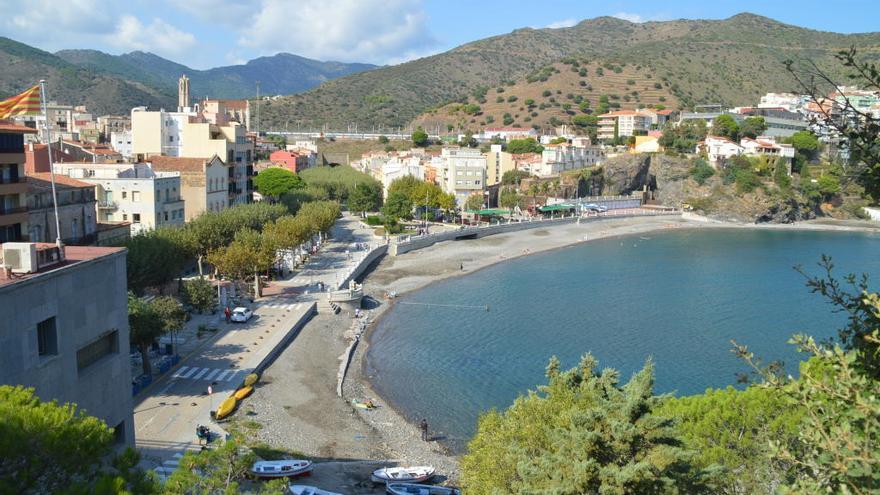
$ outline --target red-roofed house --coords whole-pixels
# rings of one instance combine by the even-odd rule
[[[737,155],[743,154],[744,150],[742,146],[726,138],[714,136],[706,136],[705,141],[698,143],[696,149],[697,153],[705,152],[708,156],[709,161],[716,167],[720,165],[723,161]]]

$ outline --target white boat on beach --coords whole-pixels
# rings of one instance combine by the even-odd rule
[[[389,483],[386,487],[386,493],[389,495],[461,495],[461,491],[455,488],[446,487],[411,483]]]
[[[342,495],[342,494],[334,492],[323,490],[313,486],[305,485],[291,485],[289,488],[290,492],[295,495]]]
[[[312,462],[308,460],[289,459],[287,460],[263,461],[255,462],[250,470],[250,474],[258,478],[272,478],[293,477],[303,475],[311,472],[314,467]]]
[[[371,476],[371,480],[376,483],[399,483],[418,483],[423,482],[431,478],[435,472],[435,468],[431,466],[415,466],[411,467],[394,467],[382,468],[374,471]]]

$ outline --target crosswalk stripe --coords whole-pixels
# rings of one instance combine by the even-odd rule
[[[188,378],[198,371],[199,368],[195,367],[192,367],[185,375],[181,375],[180,378]]]
[[[215,375],[221,371],[220,369],[213,369],[208,375],[204,377],[204,380],[212,380]]]
[[[203,368],[199,373],[194,376],[193,377],[194,380],[198,380],[210,370],[210,368]]]
[[[187,366],[182,366],[173,376],[173,378],[177,378],[181,376],[182,374],[188,370],[189,370],[189,367]]]
[[[175,459],[179,459],[183,457],[185,455],[182,453],[178,452],[173,455],[173,456]]]
[[[225,370],[216,377],[217,382],[218,381],[222,381],[225,376],[231,372],[231,370],[227,370],[229,369]]]
[[[179,465],[179,461],[175,460],[168,460],[163,463],[163,465],[171,467],[170,466],[176,467]]]
[[[237,370],[231,374],[226,380],[226,382],[231,382],[234,377],[241,371],[239,370]]]

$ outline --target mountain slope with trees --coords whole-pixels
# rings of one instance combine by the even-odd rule
[[[466,44],[444,53],[331,81],[303,94],[278,99],[263,106],[263,120],[270,125],[282,125],[293,116],[304,125],[342,127],[356,121],[362,128],[406,126],[425,111],[455,102],[465,103],[480,86],[492,88],[514,82],[567,57],[574,57],[604,64],[650,67],[656,78],[683,107],[706,103],[737,105],[753,104],[764,92],[795,89],[795,82],[785,70],[784,60],[809,60],[843,81],[843,72],[835,62],[834,53],[853,45],[876,60],[880,43],[880,33],[846,35],[812,30],[784,24],[754,14],[740,14],[724,20],[684,20],[638,23],[607,17],[586,20],[570,28],[554,29],[523,29]],[[552,91],[557,90],[548,79],[544,84]]]

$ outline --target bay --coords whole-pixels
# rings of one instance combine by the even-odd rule
[[[801,356],[787,341],[792,334],[802,332],[821,338],[833,337],[845,319],[818,295],[811,294],[793,267],[801,264],[809,273],[821,273],[816,264],[823,253],[832,256],[839,276],[853,271],[880,277],[880,235],[854,233],[729,229],[697,229],[600,240],[500,263],[466,276],[440,281],[401,297],[372,331],[364,368],[375,389],[410,420],[428,419],[432,430],[443,437],[458,452],[475,430],[478,414],[490,408],[507,408],[516,396],[544,382],[544,371],[550,357],[558,356],[564,368],[576,365],[582,355],[590,351],[603,367],[617,368],[624,382],[650,359],[655,363],[657,392],[690,395],[712,387],[736,386],[736,375],[748,371],[744,363],[733,355],[731,340],[744,344],[764,360],[783,360],[789,373],[796,373]]]

